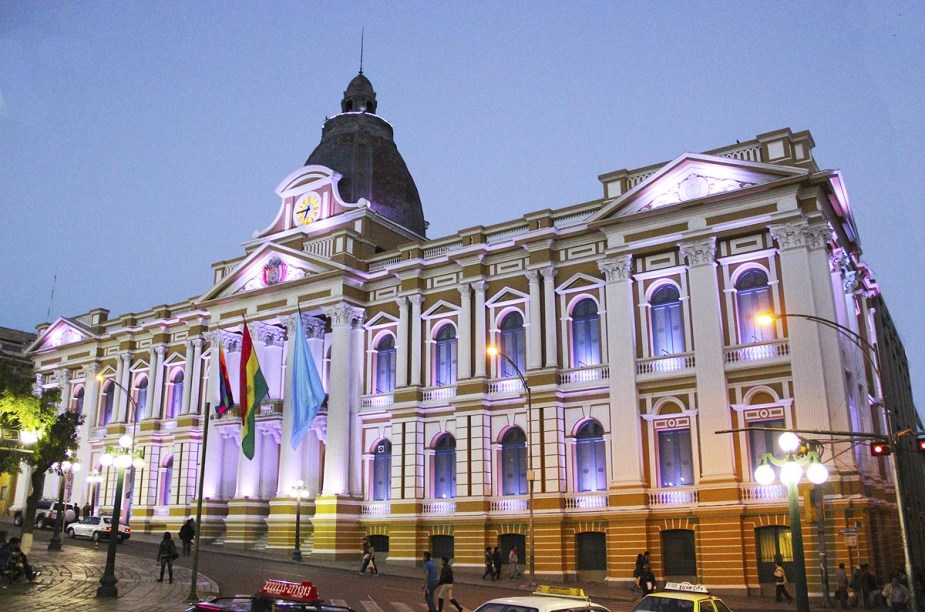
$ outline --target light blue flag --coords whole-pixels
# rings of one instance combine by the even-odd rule
[[[309,351],[302,324],[301,312],[298,312],[296,323],[292,381],[292,397],[293,425],[291,443],[293,449],[297,449],[318,412],[325,397],[323,386],[313,358]]]

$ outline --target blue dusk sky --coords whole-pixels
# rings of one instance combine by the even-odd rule
[[[501,222],[538,209],[563,207],[601,197],[598,174],[671,160],[682,153],[706,151],[784,127],[813,132],[819,166],[843,171],[867,259],[872,266],[905,342],[920,406],[925,400],[925,337],[921,320],[925,259],[915,237],[925,225],[925,123],[925,3],[917,2],[266,2],[45,2],[0,0],[0,325],[31,331],[37,323],[103,306],[116,315],[200,295],[211,286],[211,263],[242,255],[241,243],[273,220],[279,204],[273,188],[302,164],[319,141],[324,118],[339,112],[342,93],[359,68],[360,30],[365,27],[365,72],[377,90],[380,114],[394,125],[396,141],[418,186],[432,239],[475,225]]]

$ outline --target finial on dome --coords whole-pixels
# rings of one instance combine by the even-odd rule
[[[365,29],[365,25],[361,29],[361,44],[360,63],[359,74],[362,75],[363,73],[363,65],[364,45]]]

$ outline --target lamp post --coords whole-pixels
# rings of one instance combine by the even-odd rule
[[[59,490],[58,503],[56,509],[56,514],[54,532],[48,544],[47,551],[61,551],[62,547],[62,539],[61,534],[63,529],[65,516],[64,496],[66,481],[71,474],[80,471],[82,465],[78,462],[71,462],[69,459],[71,452],[67,451],[68,458],[59,463],[52,464],[51,471],[59,475]]]
[[[876,374],[878,384],[883,384],[880,370],[871,353],[880,355],[877,350],[862,336],[853,330],[836,322],[814,315],[791,313],[778,314],[774,313],[761,313],[755,318],[759,324],[765,326],[784,318],[800,318],[816,323],[833,330],[850,340],[857,347]],[[904,509],[902,486],[898,464],[900,453],[895,453],[890,463],[892,479],[894,483],[900,533],[904,556],[905,570],[908,577],[914,576],[911,553],[909,545]],[[893,412],[884,404],[887,417],[887,435],[891,444],[895,444],[897,439],[894,435],[893,418]],[[909,588],[909,609],[918,610],[915,589]]]
[[[103,482],[103,477],[98,470],[94,468],[86,478],[87,483],[92,487],[97,487]],[[98,501],[98,487],[96,493],[91,496],[92,502],[91,506],[95,511]]]
[[[296,510],[296,521],[294,545],[292,556],[292,561],[302,561],[301,544],[301,499],[307,490],[302,480],[298,480],[291,490],[297,501]]]
[[[116,585],[118,580],[115,576],[115,562],[119,532],[120,519],[125,471],[126,468],[133,467],[140,469],[144,464],[144,460],[132,449],[133,441],[132,436],[124,435],[119,438],[119,448],[109,447],[101,457],[100,463],[105,466],[115,465],[118,469],[112,517],[110,526],[108,548],[106,564],[96,595],[98,597],[118,597],[118,592]]]
[[[528,534],[528,556],[530,575],[530,587],[536,587],[535,566],[535,532],[534,509],[534,481],[535,473],[533,468],[532,435],[532,394],[526,379],[517,364],[495,346],[490,346],[485,350],[489,356],[500,356],[514,369],[526,393],[528,424],[528,440],[527,444],[528,460],[527,478],[528,482],[528,509],[529,513]]]
[[[792,432],[784,432],[780,437],[778,442],[780,447],[786,454],[785,460],[778,459],[769,453],[762,455],[761,462],[754,474],[755,479],[759,484],[768,485],[774,481],[775,473],[772,465],[780,467],[779,480],[787,486],[789,513],[794,564],[796,599],[797,612],[808,612],[809,608],[802,531],[799,510],[798,484],[803,474],[803,465],[809,465],[805,476],[815,484],[820,484],[828,480],[828,470],[819,460],[819,455],[815,451],[800,452],[800,438]]]

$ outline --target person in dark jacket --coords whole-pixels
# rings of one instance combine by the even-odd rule
[[[637,556],[633,573],[634,583],[632,590],[635,591],[640,590],[640,585],[642,573],[644,568],[646,564],[645,562],[644,555],[641,553],[637,555]]]
[[[484,557],[485,571],[482,578],[485,579],[491,577],[493,578],[494,572],[494,565],[491,547],[486,547],[485,550]]]
[[[649,565],[647,563],[643,568],[640,577],[640,587],[643,597],[655,591],[656,587],[656,578]]]
[[[182,554],[188,557],[191,553],[192,542],[195,536],[195,523],[194,519],[190,518],[182,525],[179,531],[178,536],[182,543]]]
[[[454,577],[452,568],[449,563],[449,558],[442,556],[442,565],[438,584],[439,588],[437,592],[438,596],[438,612],[443,612],[444,599],[448,599],[457,609],[457,612],[462,612],[463,608],[455,598],[454,593]]]
[[[503,563],[502,556],[498,547],[497,546],[493,548],[492,555],[493,568],[494,572],[492,578],[493,581],[500,580],[501,576],[502,567]]]
[[[170,532],[165,532],[162,540],[159,545],[157,558],[160,565],[160,576],[156,582],[163,582],[165,566],[167,568],[169,577],[169,582],[173,583],[172,562],[180,555],[178,555],[175,543],[172,539]]]

